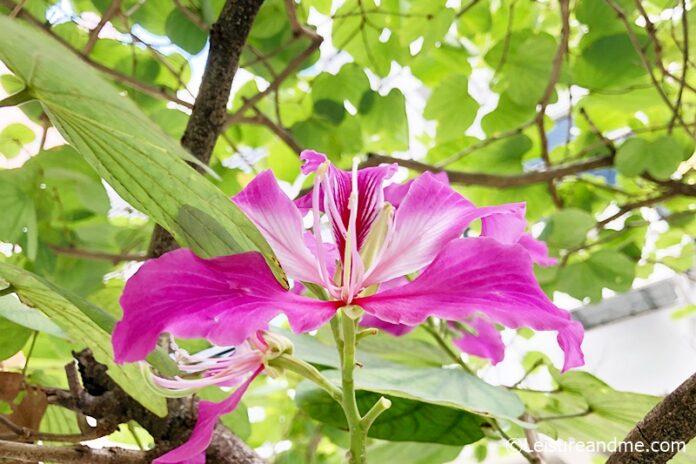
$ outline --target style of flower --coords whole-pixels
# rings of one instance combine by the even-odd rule
[[[541,246],[524,234],[523,204],[477,208],[436,175],[425,173],[405,185],[384,185],[397,169],[392,165],[344,171],[333,166],[324,155],[308,150],[301,154],[304,174],[315,173],[312,193],[294,202],[282,191],[270,170],[261,173],[232,200],[262,232],[289,279],[324,288],[329,297],[326,301],[289,291],[277,280],[260,252],[250,252],[204,260],[187,249],[176,250],[144,264],[127,283],[121,301],[125,314],[112,333],[116,362],[142,361],[155,346],[160,333],[167,331],[176,337],[203,338],[219,346],[241,345],[256,336],[276,315],[285,314],[294,332],[308,332],[328,322],[340,308],[350,307],[366,319],[389,325],[416,326],[432,316],[448,321],[469,323],[481,315],[490,323],[558,332],[557,340],[565,355],[563,370],[582,365],[582,326],[548,299],[534,278],[532,258]],[[232,383],[238,382],[240,371],[251,375],[217,411],[203,402],[194,434],[196,451],[208,444],[218,412],[233,409],[250,380],[262,370],[262,366],[251,372],[253,362],[231,376]],[[198,360],[209,372],[198,384],[225,379],[224,369],[236,369],[235,363]],[[463,231],[476,219],[482,219],[482,236],[462,238]],[[312,211],[311,233],[303,228],[303,212]],[[328,222],[334,240],[325,242],[322,221]],[[159,384],[171,387],[165,378]]]

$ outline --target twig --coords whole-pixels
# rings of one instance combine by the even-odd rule
[[[147,259],[147,257],[143,255],[131,254],[115,254],[97,251],[79,249],[75,248],[51,244],[47,244],[48,248],[58,254],[80,258],[94,260],[111,261],[109,262],[116,263],[126,261],[143,261]]]
[[[521,378],[510,387],[508,388],[514,389],[518,388],[529,376],[530,374],[536,370],[536,369],[544,364],[544,360],[538,359],[526,370]]]
[[[186,18],[202,31],[207,32],[211,29],[210,28],[207,23],[204,22],[200,16],[195,14],[183,5],[180,0],[173,0],[176,7]]]
[[[621,21],[623,22],[630,40],[634,48],[640,59],[643,66],[647,72],[654,87],[665,104],[673,113],[675,118],[684,129],[686,133],[693,137],[694,135],[679,113],[678,108],[675,108],[658,81],[657,80],[644,50],[640,43],[631,23],[623,9],[613,0],[605,0],[610,7],[614,10]]]
[[[261,125],[266,127],[279,137],[286,145],[296,153],[299,154],[303,149],[295,139],[293,135],[285,128],[277,124],[255,107],[253,109],[256,114],[254,117],[247,117],[239,121],[242,123],[249,123]]]
[[[24,365],[21,374],[25,377],[27,373],[30,361],[36,344],[36,340],[38,336],[39,332],[37,330],[33,330],[31,343],[28,351],[26,355]]]
[[[616,147],[613,141],[607,138],[596,125],[590,117],[585,108],[581,107],[579,111],[590,127],[591,130],[595,135],[607,148],[612,155],[615,155],[617,151]]]
[[[436,342],[447,355],[456,363],[463,369],[470,374],[475,375],[472,369],[462,360],[461,355],[454,350],[444,339],[436,329],[432,326],[430,321],[428,321],[428,324],[421,325],[433,338]]]
[[[525,450],[518,444],[516,440],[512,439],[502,428],[497,421],[494,419],[489,422],[494,429],[517,451],[531,464],[539,464],[538,459],[529,452]]]
[[[625,214],[636,209],[653,205],[678,195],[678,192],[673,191],[669,191],[660,195],[634,202],[628,203],[620,207],[616,213],[602,220],[597,223],[596,228],[601,229],[609,223],[619,218]]]
[[[149,461],[144,452],[128,450],[121,448],[105,448],[97,449],[79,445],[67,447],[53,447],[0,440],[0,456],[28,462],[37,462],[41,461],[77,464],[145,464]]]
[[[636,7],[645,21],[645,30],[653,45],[655,56],[655,61],[657,66],[664,78],[667,77],[679,83],[680,79],[669,71],[665,66],[662,57],[662,45],[658,37],[658,31],[647,12],[643,6],[640,0],[634,0]],[[685,87],[692,91],[696,91],[696,88],[684,82]],[[683,16],[688,13],[685,2],[683,5]],[[684,35],[684,37],[688,37],[688,35]]]
[[[544,122],[546,110],[560,76],[561,69],[568,46],[570,30],[569,19],[569,0],[559,0],[562,27],[559,44],[552,62],[551,72],[547,84],[541,97],[538,102],[538,111],[535,119],[535,123],[538,129],[540,139],[541,157],[547,170],[551,165],[548,149],[548,142]],[[552,199],[557,208],[561,208],[563,203],[553,180],[548,180],[548,188]]]
[[[289,20],[295,37],[306,36],[310,41],[310,45],[304,50],[296,56],[288,64],[274,79],[266,89],[245,100],[241,107],[233,113],[228,115],[224,127],[226,128],[242,119],[246,111],[251,109],[262,99],[271,93],[277,91],[283,82],[297,70],[321,45],[323,38],[314,31],[309,28],[302,25],[297,18],[296,7],[294,0],[285,0],[287,15]]]
[[[437,163],[435,166],[442,168],[447,166],[495,142],[516,136],[534,124],[534,120],[533,119],[513,129],[495,134],[491,135],[491,136],[481,140],[450,156],[441,162]]]
[[[467,4],[462,7],[456,14],[455,17],[458,18],[462,17],[465,14],[472,8],[477,4],[478,4],[480,0],[470,0]]]
[[[536,451],[535,445],[538,441],[538,435],[536,431],[529,428],[524,428],[524,434],[526,439],[530,450],[530,455],[533,457],[530,463],[535,464],[544,464],[544,459],[541,453]],[[521,417],[522,420],[529,422],[533,422],[533,419],[526,411]]]
[[[679,88],[675,105],[675,112],[670,120],[669,124],[668,133],[671,133],[675,124],[678,112],[681,111],[681,106],[689,65],[689,51],[688,28],[688,13],[686,0],[682,0],[682,28],[684,40],[682,50],[683,59],[682,62],[682,75],[679,84]]]
[[[506,34],[503,40],[503,48],[501,52],[501,57],[495,69],[494,74],[497,75],[503,67],[506,61],[509,50],[510,43],[512,32],[512,27],[514,20],[514,15],[516,3],[517,0],[512,0],[509,9],[507,21]]]
[[[9,17],[14,18],[21,12],[28,1],[29,0],[20,0],[20,1],[12,10],[9,15]]]
[[[535,422],[548,421],[560,420],[584,417],[592,413],[593,409],[589,407],[584,411],[576,413],[564,414],[553,416],[549,416],[535,417],[534,420]]]
[[[97,42],[99,34],[105,25],[116,15],[120,12],[121,4],[121,0],[112,0],[109,6],[102,16],[98,24],[94,29],[90,30],[88,40],[83,50],[84,55],[88,56],[92,51]]]

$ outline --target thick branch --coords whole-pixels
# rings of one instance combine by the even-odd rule
[[[609,457],[607,464],[659,464],[667,462],[681,449],[679,443],[686,445],[696,434],[696,374],[688,379],[656,406],[629,432],[623,442],[628,446],[623,446]]]
[[[200,88],[185,131],[181,141],[182,145],[204,164],[208,164],[217,139],[224,128],[227,115],[227,104],[229,100],[233,78],[238,68],[240,57],[255,17],[264,0],[227,0],[216,23],[212,26],[210,34],[210,48]],[[157,257],[178,247],[175,240],[165,229],[156,225],[147,256]]]
[[[144,452],[128,450],[121,448],[108,448],[96,449],[81,445],[65,447],[56,447],[22,443],[0,440],[0,457],[9,458],[21,462],[34,463],[39,461],[78,464],[145,464],[149,461]]]
[[[473,173],[445,170],[427,164],[412,160],[399,159],[375,154],[370,154],[363,166],[374,166],[384,163],[397,163],[401,166],[420,172],[430,171],[447,173],[450,183],[465,185],[479,185],[488,187],[505,188],[523,186],[552,180],[612,165],[613,161],[613,156],[602,156],[592,158],[575,163],[555,166],[548,169],[528,172],[516,175],[502,175],[479,173]]]
[[[148,458],[152,459],[187,440],[195,423],[196,407],[196,400],[191,398],[168,399],[168,417],[161,418],[153,414],[128,395],[108,377],[106,367],[95,360],[88,349],[75,354],[84,387],[77,392],[53,389],[45,390],[50,404],[55,404],[82,413],[95,419],[104,427],[128,422],[133,419],[149,432],[155,440],[156,448],[148,453]],[[206,451],[207,461],[219,464],[264,464],[263,460],[241,440],[224,427],[218,425],[211,444]]]

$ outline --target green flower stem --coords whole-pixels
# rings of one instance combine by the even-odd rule
[[[345,308],[341,317],[343,337],[342,375],[343,407],[349,427],[350,439],[350,446],[348,460],[349,464],[364,464],[366,461],[366,444],[367,432],[362,423],[362,419],[359,412],[355,393],[354,371],[355,367],[356,340],[356,332],[358,320],[347,316]]]
[[[391,401],[385,397],[381,397],[373,406],[363,417],[361,421],[361,425],[365,431],[369,430],[369,429],[378,416],[391,407]]]
[[[338,312],[330,321],[330,325],[337,349],[339,353],[339,360],[342,365],[343,362],[343,352],[344,346],[342,337],[341,333],[340,322],[338,316]]]
[[[268,362],[271,366],[281,368],[295,373],[313,382],[330,394],[333,399],[342,404],[343,402],[343,395],[340,389],[332,383],[318,370],[312,365],[289,354],[284,354]]]

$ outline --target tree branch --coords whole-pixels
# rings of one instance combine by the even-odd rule
[[[304,50],[292,59],[288,65],[278,74],[266,89],[245,100],[241,107],[236,111],[228,116],[225,124],[225,128],[243,119],[245,112],[255,107],[258,102],[271,93],[277,91],[281,84],[299,68],[320,46],[323,40],[316,32],[300,23],[297,17],[296,6],[294,0],[285,0],[287,15],[295,38],[302,36],[307,37],[310,41],[310,45]]]
[[[547,84],[541,97],[537,105],[538,111],[535,120],[540,139],[541,157],[547,170],[551,165],[548,149],[548,142],[544,122],[545,113],[559,78],[564,57],[568,47],[570,30],[569,19],[570,12],[569,7],[569,0],[559,0],[561,19],[561,35],[558,47],[552,62],[551,72]],[[563,204],[562,200],[557,190],[553,178],[547,182],[549,192],[556,207],[561,208]]]
[[[204,164],[208,163],[218,137],[223,130],[227,116],[227,105],[230,95],[232,82],[238,67],[241,54],[254,20],[263,0],[227,0],[219,17],[210,30],[210,48],[200,88],[183,136],[181,140],[182,146],[187,149]],[[171,234],[156,224],[148,252],[148,256],[157,257],[178,247]]]
[[[146,256],[134,254],[115,254],[97,251],[79,249],[71,247],[67,247],[51,244],[47,244],[47,248],[55,252],[55,253],[84,259],[107,261],[114,263],[126,261],[142,261],[146,259]]]
[[[376,154],[369,154],[367,160],[362,167],[374,166],[384,163],[395,163],[418,172],[446,172],[450,183],[465,185],[478,185],[495,188],[506,188],[524,186],[536,183],[545,182],[591,170],[613,165],[613,157],[609,155],[591,158],[575,163],[554,166],[548,169],[533,171],[515,175],[503,175],[480,173],[471,173],[447,170],[413,160],[400,159]]]
[[[96,27],[90,31],[88,40],[83,50],[83,54],[87,56],[90,54],[97,42],[99,34],[106,24],[116,15],[120,12],[121,4],[121,0],[112,0],[109,6],[102,16]]]
[[[145,464],[149,462],[144,452],[128,450],[117,447],[97,449],[81,445],[77,445],[66,447],[57,447],[23,443],[0,440],[0,456],[17,460],[21,462],[34,463],[38,461],[78,464]]]
[[[673,113],[675,118],[683,128],[687,134],[694,137],[693,132],[689,129],[689,125],[685,122],[680,114],[679,109],[672,104],[661,85],[657,80],[643,48],[624,10],[613,0],[605,0],[609,6],[613,9],[618,17],[624,25],[630,40],[636,52],[654,87],[665,104]]]
[[[667,462],[680,450],[678,443],[685,445],[696,436],[696,374],[694,374],[652,409],[629,433],[623,443],[629,443],[633,446],[622,446],[608,458],[607,464],[659,464]],[[643,453],[637,450],[642,447]],[[663,444],[668,442],[670,446]]]

